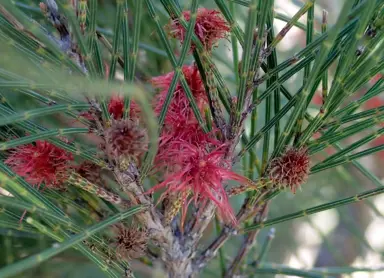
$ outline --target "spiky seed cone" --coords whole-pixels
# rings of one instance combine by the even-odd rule
[[[110,159],[119,160],[123,157],[124,158],[128,158],[136,160],[147,150],[148,142],[147,134],[145,130],[140,127],[137,122],[129,119],[125,119],[123,120],[113,120],[111,125],[105,132],[106,148],[106,152]]]
[[[270,179],[277,186],[286,188],[289,187],[294,194],[299,187],[307,180],[310,168],[310,165],[308,149],[304,147],[299,148],[289,147],[278,157],[274,158],[270,163],[267,172]]]
[[[137,227],[136,226],[128,228],[121,224],[118,224],[113,227],[115,234],[116,232],[115,242],[116,248],[117,246],[116,252],[118,256],[130,260],[135,259],[143,256],[147,250],[148,236],[148,232],[146,229]]]

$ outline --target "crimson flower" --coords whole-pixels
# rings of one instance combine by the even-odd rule
[[[216,44],[219,39],[225,38],[230,30],[228,23],[222,17],[219,11],[210,9],[203,8],[199,8],[197,11],[196,23],[194,29],[196,35],[202,43],[205,49],[209,51]],[[180,23],[178,19],[174,19],[168,26],[171,36],[178,39],[183,43],[186,34],[186,30]],[[191,13],[190,11],[185,11],[182,13],[184,18],[187,22],[190,21]],[[192,43],[192,48],[194,47]]]
[[[117,95],[113,95],[110,99],[109,103],[108,104],[108,112],[112,115],[114,119],[120,119],[123,117],[124,109],[124,98],[121,96]],[[137,118],[139,117],[140,111],[140,107],[132,100],[131,99],[130,106],[130,117]]]
[[[114,119],[118,119],[122,118],[124,109],[124,100],[121,96],[115,95],[113,95],[110,99],[110,100],[108,104],[108,112],[112,115]]]
[[[159,148],[155,159],[156,161],[155,165],[158,171],[159,169],[168,171],[173,168],[173,155],[179,156],[174,150],[181,149],[180,145],[187,143],[200,148],[209,148],[211,149],[220,146],[222,143],[214,137],[214,132],[206,133],[202,130],[196,119],[192,117],[188,120],[181,115],[172,119],[172,124],[165,125],[159,138]]]
[[[60,188],[68,176],[68,170],[71,169],[70,163],[73,159],[73,155],[65,151],[46,141],[37,141],[33,144],[28,144],[23,146],[17,147],[5,161],[6,164],[18,175],[24,178],[29,183],[34,186],[40,187],[43,184],[48,187],[53,188]]]
[[[376,74],[370,81],[371,86],[372,85],[374,84],[379,80],[384,78],[384,75],[381,73]]]
[[[236,219],[223,186],[224,181],[232,180],[247,184],[251,183],[248,179],[230,170],[231,163],[224,159],[226,146],[222,145],[212,151],[208,151],[202,146],[198,147],[185,141],[178,141],[178,148],[170,150],[161,157],[168,161],[168,166],[173,167],[171,173],[166,174],[164,181],[153,187],[149,192],[152,192],[161,188],[168,188],[163,194],[177,191],[181,192],[183,197],[182,220],[183,224],[188,205],[193,200],[195,204],[203,205],[210,200],[214,202],[217,206],[222,219],[229,223],[236,224]],[[194,194],[189,198],[189,191]],[[173,159],[167,159],[168,156]]]
[[[165,120],[165,124],[173,124],[177,120],[184,119],[189,120],[194,117],[192,109],[190,107],[189,101],[182,86],[179,81],[174,90],[170,105],[167,111],[167,114]],[[199,73],[198,68],[194,65],[182,66],[183,74],[199,108],[202,111],[208,104],[208,100],[202,80]],[[160,89],[160,93],[156,96],[154,107],[156,114],[159,115],[165,102],[174,74],[174,72],[171,72],[164,75],[152,78],[152,83],[155,88]]]
[[[384,145],[384,136],[379,136],[379,137],[373,140],[370,144],[370,145],[375,147],[377,146]],[[384,159],[384,152],[378,152],[377,155],[380,159]]]
[[[160,146],[157,158],[162,157],[162,153],[167,153],[166,157],[172,160],[169,154],[169,150],[177,148],[177,142],[184,141],[188,142],[196,146],[214,142],[211,135],[207,135],[201,130],[190,106],[189,101],[182,86],[178,82],[172,96],[171,101],[166,114],[164,124],[160,138]],[[208,100],[203,83],[198,70],[196,66],[192,65],[188,66],[183,66],[182,70],[189,87],[201,112],[203,112],[204,108],[208,105]],[[172,79],[174,75],[174,71],[164,75],[152,78],[152,83],[155,88],[160,89],[159,94],[155,97],[154,109],[157,115],[159,115],[165,102]]]

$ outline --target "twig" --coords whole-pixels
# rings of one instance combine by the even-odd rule
[[[252,248],[256,240],[256,238],[260,230],[260,229],[252,232],[247,235],[237,255],[233,261],[231,266],[228,269],[225,275],[226,278],[229,278],[234,276],[241,264],[243,260]],[[268,203],[265,203],[262,208],[256,216],[254,222],[255,223],[261,223],[266,217],[268,209]]]
[[[263,261],[269,249],[271,242],[273,239],[275,235],[275,228],[271,228],[263,244],[262,249],[259,256],[256,260],[256,261],[251,264],[253,266],[258,267]]]
[[[204,267],[207,263],[217,255],[217,250],[221,248],[230,237],[231,235],[235,235],[238,233],[237,229],[229,226],[225,226],[222,230],[220,235],[214,240],[208,248],[207,247],[195,261],[194,259],[194,265],[196,269],[200,269]],[[259,206],[249,206],[250,203],[256,204],[261,202],[259,202],[268,192],[268,190],[263,190],[256,198],[253,202],[246,201],[245,203],[237,215],[237,219],[239,223],[243,222],[245,220],[250,217],[250,215],[255,213],[259,213],[262,208],[268,205],[265,203],[259,210]]]

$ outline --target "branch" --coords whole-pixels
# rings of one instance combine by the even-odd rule
[[[238,229],[229,226],[225,226],[222,230],[220,235],[212,242],[210,246],[203,251],[200,256],[194,262],[196,269],[200,269],[206,266],[208,262],[214,258],[217,254],[218,249],[220,249],[230,237],[232,235],[237,235]],[[242,222],[249,218],[251,215],[256,213],[259,215],[262,210],[269,204],[267,203],[261,204],[264,200],[261,199],[266,196],[269,191],[264,189],[256,198],[253,198],[253,201],[245,201],[245,203],[237,215],[238,224]],[[251,206],[248,204],[258,204],[259,202],[259,206],[255,205]],[[253,197],[246,199],[248,200]]]
[[[256,230],[248,234],[239,250],[237,255],[233,261],[231,266],[228,269],[225,275],[225,278],[229,278],[234,276],[241,265],[242,262],[248,253],[252,248],[256,242],[256,238],[260,230]],[[265,220],[266,217],[268,212],[268,203],[266,203],[261,207],[263,208],[259,211],[254,220],[254,223],[260,223]]]

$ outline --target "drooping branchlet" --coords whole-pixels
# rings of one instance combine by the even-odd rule
[[[268,175],[270,180],[277,186],[282,187],[289,187],[293,193],[304,183],[305,183],[308,177],[310,166],[309,154],[307,148],[305,147],[296,148],[292,147],[288,147],[280,156],[275,158],[271,161],[267,170]]]

